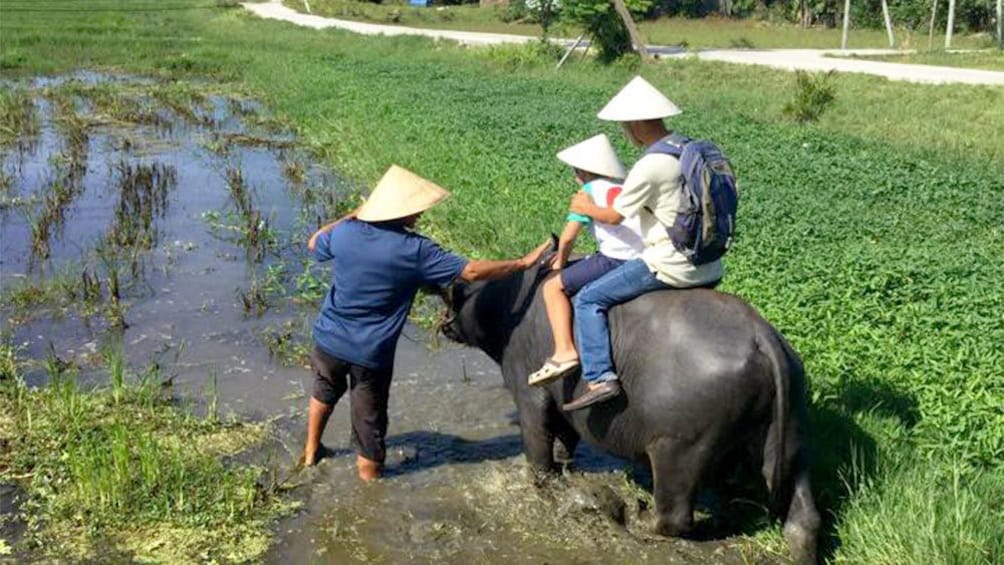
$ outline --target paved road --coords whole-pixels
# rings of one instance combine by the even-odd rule
[[[743,49],[714,49],[690,51],[681,48],[654,45],[649,48],[660,57],[684,57],[695,56],[701,59],[741,64],[760,65],[789,70],[825,71],[829,70],[876,75],[892,79],[919,83],[1004,85],[1004,72],[924,65],[893,63],[827,56],[831,54],[893,54],[899,51],[878,49],[851,50],[787,49],[751,50]],[[261,17],[281,20],[316,29],[332,27],[367,35],[418,35],[455,41],[469,45],[486,45],[508,43],[523,43],[536,40],[534,36],[416,28],[403,26],[367,23],[323,17],[301,13],[284,6],[277,0],[264,3],[244,3],[243,7]],[[570,43],[567,39],[558,41]]]

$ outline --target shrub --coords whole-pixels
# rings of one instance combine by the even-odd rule
[[[835,71],[830,71],[826,73],[811,73],[803,71],[795,71],[795,95],[792,101],[788,102],[783,109],[784,114],[800,122],[808,122],[817,121],[826,109],[831,105],[835,98],[836,86],[833,81]]]
[[[489,59],[496,63],[512,68],[518,68],[532,66],[544,63],[552,66],[563,55],[563,49],[558,45],[545,41],[534,41],[521,44],[508,44],[494,45],[487,48],[486,53]]]

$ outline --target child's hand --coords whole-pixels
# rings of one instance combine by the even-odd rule
[[[589,216],[594,206],[592,199],[586,191],[578,191],[571,199],[569,208],[571,212]]]

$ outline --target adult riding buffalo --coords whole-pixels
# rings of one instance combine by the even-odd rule
[[[768,486],[773,513],[784,521],[784,533],[796,562],[815,563],[820,520],[810,488],[805,439],[806,408],[804,375],[800,359],[783,337],[748,304],[734,296],[706,289],[655,291],[610,309],[611,346],[624,391],[617,399],[565,414],[559,408],[585,386],[575,373],[541,388],[528,386],[526,376],[543,363],[551,348],[550,330],[538,288],[549,267],[540,266],[507,278],[486,283],[456,284],[445,296],[450,311],[441,328],[450,339],[481,348],[500,364],[505,382],[516,398],[526,459],[536,470],[555,471],[554,440],[570,459],[581,436],[617,456],[650,462],[653,475],[657,533],[672,536],[684,535],[693,528],[693,506],[696,490],[717,464],[737,454],[754,457]]]

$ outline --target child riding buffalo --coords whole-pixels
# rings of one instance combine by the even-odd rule
[[[543,297],[554,340],[554,352],[541,369],[529,376],[529,385],[542,385],[564,376],[579,366],[579,359],[572,336],[572,319],[570,298],[586,285],[629,260],[637,258],[644,247],[637,218],[629,219],[617,225],[594,221],[588,216],[570,212],[560,237],[558,251],[552,265],[556,272],[543,285]],[[609,207],[622,190],[619,183],[626,173],[606,135],[601,134],[559,152],[557,158],[572,167],[575,180],[598,207]],[[589,226],[597,242],[598,252],[568,265],[567,260],[581,231],[584,226]]]

